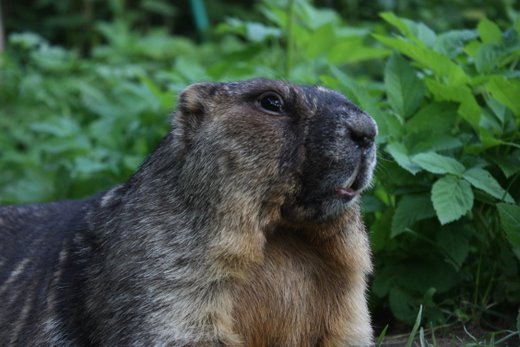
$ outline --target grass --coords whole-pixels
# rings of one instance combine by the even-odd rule
[[[449,324],[435,327],[432,325],[427,329],[421,326],[422,314],[422,306],[420,306],[414,325],[408,334],[387,335],[389,326],[385,326],[377,338],[376,347],[395,347],[399,346],[410,347],[492,347],[496,346],[509,347],[516,347],[520,345],[520,311],[517,318],[517,330],[510,330],[506,329],[497,331],[485,331],[478,327],[469,328],[464,324]]]

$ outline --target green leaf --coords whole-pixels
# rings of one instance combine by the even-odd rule
[[[471,90],[467,86],[461,85],[445,84],[429,78],[425,80],[426,85],[429,90],[435,97],[439,101],[455,101],[460,103],[460,106],[458,110],[459,115],[471,124],[473,128],[478,130],[482,111]]]
[[[177,10],[178,9],[174,6],[165,1],[151,0],[146,0],[148,1],[143,1],[141,6],[146,10],[156,13],[159,15],[164,16],[170,16],[168,17],[174,16]]]
[[[418,78],[415,70],[410,66],[408,62],[395,53],[388,61],[385,68],[385,76],[384,80],[389,102],[393,110],[403,119],[407,118],[414,113],[417,108],[421,103],[424,97],[425,89],[423,82]]]
[[[509,241],[513,248],[520,249],[520,206],[516,205],[503,203],[499,203],[497,206],[502,226],[504,230]]]
[[[520,116],[520,80],[516,79],[507,79],[503,77],[499,76],[490,79],[487,85],[488,90],[496,100],[510,108],[516,116]]]
[[[390,12],[384,12],[379,15],[386,21],[395,27],[404,35],[409,37],[413,36],[412,32],[406,23],[401,18],[397,17],[394,13]]]
[[[406,23],[411,30],[414,38],[416,38],[420,41],[424,43],[429,47],[433,47],[437,38],[436,34],[433,30],[423,23],[419,22],[415,22],[407,19],[402,20]]]
[[[375,59],[385,57],[389,55],[390,51],[384,48],[377,48],[367,47],[361,38],[356,40],[350,39],[342,39],[336,40],[336,44],[327,51],[327,58],[330,63],[338,65],[359,62],[365,60]],[[347,54],[344,52],[350,52]]]
[[[16,45],[23,48],[28,49],[33,49],[36,47],[47,43],[47,41],[41,36],[35,33],[27,32],[23,33],[14,33],[9,36],[8,41],[10,45]]]
[[[469,237],[471,234],[464,229],[457,226],[452,227],[447,226],[441,228],[436,234],[436,243],[445,253],[448,259],[448,262],[453,265],[454,269],[458,271],[469,254],[470,248],[470,241]]]
[[[314,59],[321,55],[325,53],[334,45],[338,38],[337,37],[334,30],[334,26],[331,24],[327,24],[320,27],[312,33],[305,48],[305,54],[309,59]]]
[[[435,134],[447,134],[452,130],[457,117],[457,106],[455,103],[447,102],[432,102],[421,108],[406,124],[407,131],[416,132],[424,131]]]
[[[404,145],[400,143],[395,142],[387,145],[386,150],[402,168],[408,171],[414,175],[418,172],[421,171],[420,167],[411,160],[408,154],[408,151]]]
[[[411,58],[424,67],[432,70],[436,74],[443,77],[446,77],[449,83],[453,85],[459,85],[471,82],[469,78],[461,67],[449,59],[448,57],[437,52],[416,42],[411,42],[403,38],[393,38],[381,35],[373,35],[376,39],[386,45],[395,49],[401,53]]]
[[[390,308],[393,314],[400,320],[409,323],[413,322],[414,318],[416,317],[415,310],[412,299],[409,294],[397,287],[390,288],[389,296],[389,300]]]
[[[448,173],[458,175],[462,174],[465,170],[465,167],[459,162],[456,159],[438,154],[434,152],[427,152],[418,154],[412,157],[412,161],[417,164],[422,168],[430,172],[437,174],[446,174]]]
[[[475,61],[475,65],[479,73],[484,74],[488,74],[492,72],[496,67],[499,62],[499,53],[497,48],[495,45],[487,44],[483,44],[476,50]]]
[[[52,118],[45,122],[38,122],[34,123],[30,126],[33,131],[40,133],[45,133],[50,134],[57,137],[66,137],[74,135],[80,133],[80,128],[78,123],[73,119],[66,117],[62,117],[58,118]]]
[[[391,234],[392,238],[404,232],[406,228],[412,225],[417,221],[435,216],[435,212],[429,194],[423,194],[419,195],[407,195],[403,196],[397,205],[392,221]]]
[[[449,57],[453,58],[460,54],[464,48],[464,46],[467,41],[475,39],[478,35],[475,30],[454,30],[443,33],[438,36],[434,46],[435,50]]]
[[[507,179],[520,171],[520,151],[516,151],[509,154],[496,155],[491,158],[492,161],[499,166],[499,167]]]
[[[392,210],[387,208],[375,222],[370,225],[370,234],[372,249],[375,252],[385,249],[388,245],[390,230],[389,226],[391,223],[393,212]]]
[[[429,46],[433,46],[436,40],[436,33],[423,23],[411,21],[412,20],[397,17],[396,15],[390,12],[381,13],[381,17],[386,21],[397,28],[403,35],[415,42],[420,43],[424,43]]]
[[[423,131],[413,135],[408,138],[412,140],[414,144],[411,151],[415,153],[427,152],[436,151],[442,151],[454,149],[458,148],[463,147],[463,144],[459,138],[443,134],[432,132]]]
[[[500,44],[502,41],[502,34],[498,26],[493,22],[488,19],[483,19],[485,20],[480,21],[477,28],[483,43],[487,43]]]
[[[260,23],[248,22],[246,25],[246,37],[253,42],[261,42],[271,37],[280,37],[281,33],[280,29],[266,26]]]
[[[439,220],[442,224],[446,224],[460,218],[472,208],[474,197],[470,184],[466,181],[450,175],[441,178],[435,182],[432,188],[432,201]]]
[[[470,183],[475,187],[484,191],[494,197],[498,199],[513,203],[514,201],[510,194],[505,191],[489,172],[481,168],[475,167],[477,168],[472,168],[463,173],[463,177]]]

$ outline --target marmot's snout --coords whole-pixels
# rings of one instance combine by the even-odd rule
[[[359,146],[365,149],[372,147],[374,144],[375,138],[377,134],[377,128],[374,122],[371,117],[362,112],[360,114],[354,117],[348,121],[347,126],[351,139]]]
[[[308,99],[316,106],[308,120],[307,129],[307,137],[305,143],[305,161],[303,165],[299,195],[296,199],[295,204],[297,208],[285,208],[286,214],[299,221],[312,220],[326,220],[337,217],[349,208],[371,181],[376,159],[376,151],[375,140],[377,133],[377,127],[373,119],[341,94],[321,87],[304,89]],[[286,211],[295,211],[298,213],[290,213]]]

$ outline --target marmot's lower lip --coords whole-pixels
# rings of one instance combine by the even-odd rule
[[[357,193],[358,192],[351,188],[347,188],[337,187],[335,193],[336,191],[336,195],[337,195],[341,198],[351,199],[355,197]]]
[[[353,172],[350,176],[338,189],[347,190],[351,190],[351,188],[357,178],[359,174],[361,164],[359,163],[358,163],[355,168]]]

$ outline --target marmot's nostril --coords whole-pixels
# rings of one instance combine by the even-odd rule
[[[376,127],[373,121],[369,118],[364,118],[361,120],[356,121],[348,125],[351,139],[359,145],[363,147],[367,147],[371,146],[374,142],[377,131]]]
[[[372,145],[374,141],[374,139],[373,137],[365,136],[352,136],[353,140],[362,147],[368,147]]]

